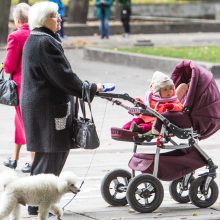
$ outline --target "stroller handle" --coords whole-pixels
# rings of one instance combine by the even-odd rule
[[[110,101],[114,98],[122,99],[130,102],[136,106],[137,107],[139,107],[144,108],[141,111],[142,114],[146,114],[149,113],[161,120],[164,124],[168,124],[169,122],[166,118],[148,106],[143,103],[138,101],[130,96],[130,95],[126,93],[122,94],[114,93],[98,92],[100,93],[96,93],[96,96],[98,96],[102,98],[104,98]]]
[[[135,104],[136,100],[130,96],[126,93],[122,94],[115,93],[99,92],[95,94],[97,95],[95,96],[98,96],[102,98],[117,98],[121,99],[126,100],[134,104]]]

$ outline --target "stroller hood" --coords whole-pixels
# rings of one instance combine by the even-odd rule
[[[177,64],[171,76],[173,80],[176,87],[181,83],[185,83],[189,84],[189,88],[184,103],[184,107],[189,107],[190,110],[189,113],[194,130],[200,135],[199,139],[204,139],[210,136],[217,131],[220,127],[220,92],[211,72],[199,65],[192,62],[193,61],[185,60]]]

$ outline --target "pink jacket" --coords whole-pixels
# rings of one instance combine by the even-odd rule
[[[19,29],[11,33],[8,37],[7,52],[6,57],[4,63],[4,68],[6,73],[12,74],[12,79],[17,83],[18,87],[20,87],[21,81],[21,74],[22,56],[22,52],[24,44],[26,40],[30,34],[30,30],[28,24],[23,24]]]
[[[149,101],[150,107],[159,113],[162,113],[168,111],[178,112],[183,110],[183,106],[180,101],[176,98],[175,100],[163,103],[158,101],[152,100],[154,99],[149,98]],[[153,122],[156,118],[152,116],[144,115],[140,115],[139,117],[146,123]],[[165,104],[166,104],[169,103],[173,105],[173,108],[170,110],[169,110],[165,108]]]

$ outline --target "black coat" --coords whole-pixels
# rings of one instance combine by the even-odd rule
[[[74,147],[72,142],[73,124],[73,111],[74,107],[70,101],[72,96],[81,97],[82,93],[82,82],[75,73],[73,73],[70,65],[65,55],[58,36],[46,28],[38,28],[33,30],[24,47],[22,62],[22,73],[21,109],[26,135],[27,150],[37,152],[52,152],[67,151]],[[97,89],[96,84],[91,84],[90,88],[91,98],[93,98]]]

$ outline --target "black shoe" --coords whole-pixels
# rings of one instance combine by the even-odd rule
[[[31,215],[38,215],[38,207],[32,206],[28,206],[28,214]]]
[[[56,216],[52,213],[50,212],[49,212],[48,214],[48,218]]]
[[[8,160],[3,162],[4,166],[14,169],[16,169],[17,165],[17,160],[11,160],[11,158],[8,158]]]
[[[130,125],[130,130],[131,132],[135,132],[142,133],[142,128],[138,126],[135,122],[132,122],[131,127]]]
[[[30,163],[25,163],[25,166],[20,170],[24,173],[30,173],[31,171],[31,167]]]

